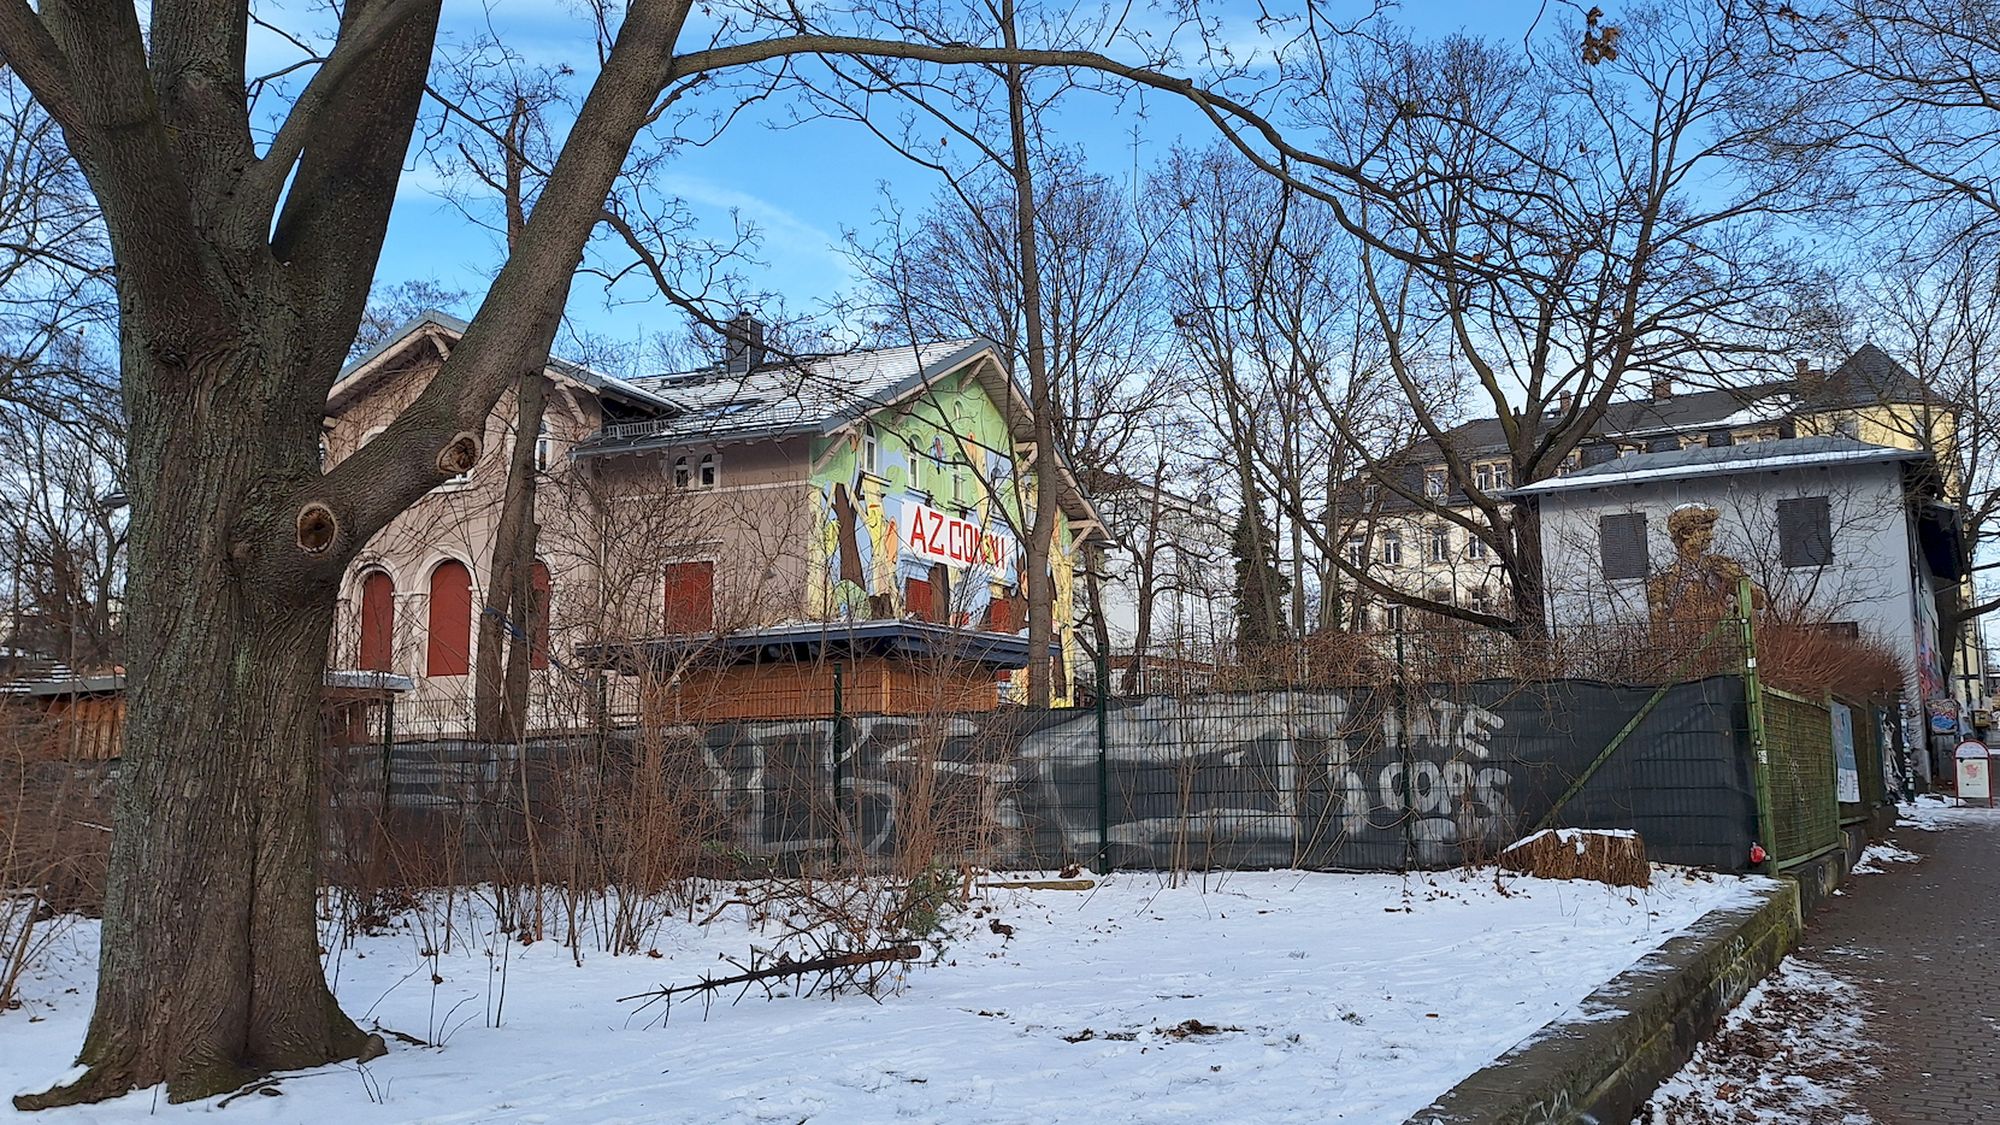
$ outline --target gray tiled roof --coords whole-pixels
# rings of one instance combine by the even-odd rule
[[[631,382],[672,405],[672,413],[659,419],[607,426],[603,434],[578,450],[580,454],[620,452],[700,442],[730,441],[803,432],[825,432],[891,402],[945,376],[993,346],[983,339],[970,338],[809,357],[747,370],[721,365],[690,372],[641,377]]]

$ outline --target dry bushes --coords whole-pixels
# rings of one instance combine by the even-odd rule
[[[1906,681],[1903,665],[1895,652],[1875,638],[1845,635],[1825,623],[1760,622],[1758,638],[1759,672],[1767,684],[1814,698],[1830,693],[1853,701],[1884,702],[1895,696]]]
[[[1503,869],[1547,879],[1587,879],[1615,886],[1649,887],[1651,871],[1641,838],[1631,832],[1575,829],[1543,829],[1515,843],[1500,854],[1497,863]]]
[[[101,908],[110,833],[109,767],[101,761],[72,761],[51,756],[55,721],[38,711],[10,703],[0,703],[0,1013],[16,1005],[18,980],[78,913],[94,913]]]

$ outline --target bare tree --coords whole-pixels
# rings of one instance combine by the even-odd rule
[[[0,417],[34,426],[28,415],[87,424],[101,420],[115,381],[91,355],[108,337],[115,314],[109,249],[90,189],[65,144],[56,122],[30,97],[11,69],[0,69]]]
[[[116,431],[87,431],[29,414],[20,426],[0,428],[0,540],[8,615],[2,635],[7,646],[53,655],[79,671],[113,666],[119,655],[126,530]]]
[[[1725,10],[1691,0],[1637,10],[1613,33],[1592,10],[1575,30],[1536,52],[1458,37],[1425,44],[1386,36],[1357,49],[1355,92],[1324,105],[1329,136],[1372,184],[1397,186],[1355,205],[1374,235],[1361,240],[1361,298],[1384,345],[1384,364],[1423,441],[1399,459],[1370,461],[1370,475],[1383,494],[1428,520],[1457,528],[1487,545],[1511,595],[1511,606],[1478,608],[1400,588],[1363,565],[1339,564],[1359,586],[1384,600],[1531,638],[1545,631],[1536,525],[1501,493],[1559,472],[1618,396],[1665,393],[1677,378],[1717,385],[1759,366],[1784,345],[1775,318],[1799,273],[1783,236],[1787,220],[1809,208],[1824,153],[1796,138],[1814,134],[1798,88],[1770,81],[1770,60],[1743,49],[1741,22]],[[1453,430],[1458,419],[1480,414],[1496,418],[1505,473],[1483,472]],[[1424,480],[1429,463],[1442,469],[1444,488]]]
[[[1946,498],[1960,509],[1957,567],[1970,578],[2000,565],[1992,556],[2000,538],[2000,388],[1992,374],[2000,360],[2000,272],[1995,269],[1995,239],[1967,235],[1946,239],[1930,252],[1911,256],[1874,274],[1862,291],[1856,326],[1897,355],[1922,388],[1926,401],[1897,409],[1871,412],[1874,423],[1890,428],[1899,443],[1927,451],[1939,459]],[[1973,621],[2000,608],[2000,596],[1971,579],[1940,593],[1940,625],[1943,635],[1958,638]],[[1894,261],[1894,251],[1884,247],[1882,261]]]
[[[1125,473],[1127,459],[1140,450],[1144,425],[1168,400],[1175,384],[1157,361],[1157,288],[1147,262],[1150,251],[1123,190],[1085,168],[1077,153],[1043,147],[1030,154],[1036,194],[1036,253],[1054,446],[1080,478],[1095,488]],[[890,211],[880,244],[855,248],[854,257],[875,290],[871,302],[888,335],[942,336],[977,335],[998,342],[1010,367],[1023,358],[1021,342],[1027,338],[1017,182],[1011,174],[983,165],[958,176],[924,213],[911,217]],[[1100,604],[1104,562],[1096,558],[1085,572],[1092,606]],[[1103,613],[1093,612],[1094,651],[1108,652],[1110,641]]]

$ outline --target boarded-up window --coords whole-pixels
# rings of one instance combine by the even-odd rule
[[[549,663],[551,576],[547,567],[542,561],[535,561],[531,570],[530,634],[532,639],[530,651],[530,667],[537,670],[547,668]]]
[[[1643,578],[1651,572],[1647,535],[1647,521],[1644,513],[1616,513],[1600,517],[1600,550],[1603,575],[1608,580]]]
[[[1777,505],[1781,563],[1787,567],[1823,566],[1833,561],[1829,501],[1824,495],[1780,500]]]
[[[668,563],[666,570],[664,618],[665,631],[669,633],[703,633],[713,630],[714,612],[714,564],[711,560]]]
[[[468,673],[472,614],[471,576],[465,565],[455,560],[446,560],[431,573],[426,670],[430,676],[464,675]]]
[[[988,604],[986,614],[986,626],[989,631],[1001,633],[1012,633],[1018,628],[1014,600],[1002,593],[994,593]]]
[[[362,589],[358,668],[365,670],[386,672],[392,669],[394,625],[394,582],[384,571],[376,570],[368,573],[363,581]]]
[[[905,615],[910,618],[925,621],[938,621],[934,600],[934,590],[929,580],[912,577],[906,580],[904,587],[904,599]]]

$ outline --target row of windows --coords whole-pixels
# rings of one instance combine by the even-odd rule
[[[1458,538],[1457,532],[1450,525],[1437,525],[1428,530],[1426,558],[1431,563],[1447,564],[1456,561],[1455,549]],[[1385,531],[1376,536],[1376,561],[1385,566],[1401,566],[1404,558],[1402,533],[1398,531]],[[1465,543],[1464,558],[1471,561],[1484,561],[1490,554],[1489,544],[1477,535],[1467,534],[1464,538]],[[1366,554],[1366,538],[1354,535],[1345,542],[1345,555],[1350,565],[1358,568],[1364,565]]]
[[[475,615],[471,573],[464,563],[448,558],[433,569],[429,578],[424,671],[426,676],[459,676],[468,674]],[[395,584],[387,572],[374,568],[364,575],[361,586],[360,629],[357,664],[362,670],[392,672],[396,631]],[[549,638],[548,608],[552,591],[550,572],[544,563],[535,561],[530,575],[533,594],[530,666],[538,670],[548,666]]]
[[[913,491],[930,493],[925,483],[926,479],[933,479],[940,488],[948,481],[951,502],[960,506],[961,515],[967,514],[967,477],[957,466],[947,467],[948,463],[937,447],[927,453],[910,444],[907,457],[909,488]],[[873,425],[866,425],[863,432],[861,470],[876,477],[882,476],[881,436]]]

